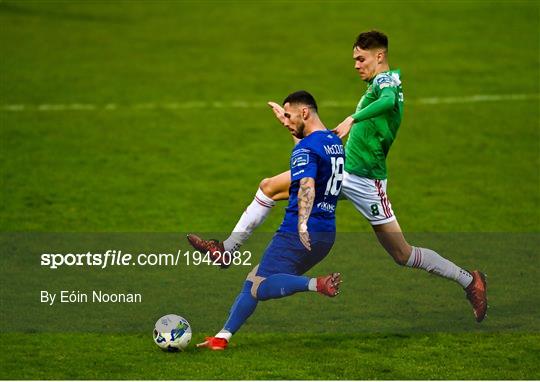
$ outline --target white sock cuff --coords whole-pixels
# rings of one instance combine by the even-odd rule
[[[228,341],[229,342],[232,336],[232,333],[225,329],[222,329],[222,330],[214,336],[217,338],[222,338]]]
[[[412,250],[409,258],[405,266],[417,268],[421,265],[422,259],[422,257],[421,248],[416,247],[412,246]]]
[[[317,279],[315,278],[311,278],[309,281],[308,286],[308,290],[316,292],[317,290]]]
[[[270,208],[274,206],[275,206],[276,202],[272,199],[264,194],[264,193],[259,187],[258,189],[255,196],[255,200],[260,204],[265,207]]]

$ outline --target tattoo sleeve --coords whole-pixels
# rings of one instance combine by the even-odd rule
[[[298,226],[300,229],[300,226],[307,223],[312,210],[315,197],[315,182],[314,178],[307,177],[300,180],[300,185],[298,193]]]

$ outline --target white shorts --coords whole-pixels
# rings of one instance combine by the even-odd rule
[[[362,213],[367,220],[373,225],[379,225],[388,223],[397,220],[392,209],[391,204],[386,194],[387,180],[377,180],[356,176],[345,171],[341,191],[340,198],[345,198],[351,201],[358,211]]]

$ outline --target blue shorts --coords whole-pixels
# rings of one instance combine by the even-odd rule
[[[303,245],[300,240],[297,232],[277,232],[272,239],[265,251],[262,258],[257,271],[257,276],[268,277],[274,274],[282,273],[294,275],[302,275],[326,257],[330,251],[335,240],[335,232],[327,232],[310,234],[311,244],[311,251],[308,251]]]

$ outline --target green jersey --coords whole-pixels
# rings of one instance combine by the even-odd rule
[[[363,177],[374,179],[387,179],[386,159],[389,149],[395,138],[402,119],[403,107],[403,94],[399,69],[379,73],[369,82],[367,90],[357,105],[356,112],[352,115],[354,122],[345,148],[346,158],[345,171]]]

